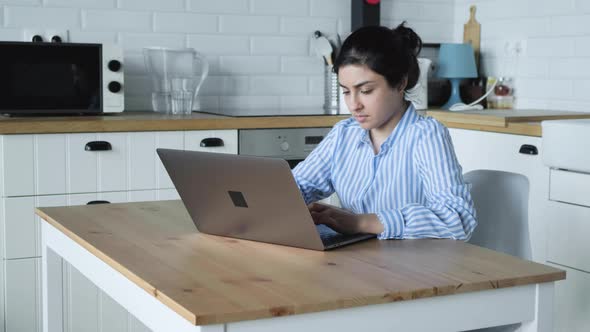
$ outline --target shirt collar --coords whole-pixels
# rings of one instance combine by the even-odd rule
[[[392,132],[388,137],[383,143],[381,147],[382,149],[388,147],[400,137],[407,128],[418,121],[419,117],[412,103],[411,102],[404,114]],[[371,144],[369,130],[362,130],[359,141],[359,144]]]

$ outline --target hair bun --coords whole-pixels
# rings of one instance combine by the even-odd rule
[[[422,41],[420,37],[415,33],[413,29],[405,26],[406,22],[407,21],[403,21],[402,23],[398,25],[395,29],[391,29],[394,34],[402,39],[414,56],[418,56],[422,48]]]

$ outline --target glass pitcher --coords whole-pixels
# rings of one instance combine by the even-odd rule
[[[200,105],[197,95],[202,85],[208,74],[209,66],[207,59],[201,54],[192,48],[177,49],[157,47],[143,48],[144,59],[147,72],[150,74],[152,82],[152,107],[154,111],[170,114],[189,114],[194,110],[200,110]]]

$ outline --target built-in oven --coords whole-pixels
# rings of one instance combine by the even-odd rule
[[[292,170],[299,162],[304,160],[329,132],[331,128],[290,128],[286,129],[249,129],[239,130],[238,139],[238,153],[244,155],[280,158],[285,159],[289,164]],[[336,206],[340,206],[340,202],[336,194],[335,194],[321,201]]]
[[[238,148],[239,154],[255,156],[281,158],[286,160],[292,168],[307,157],[312,150],[320,143],[330,130],[330,128],[289,128],[287,129],[249,129],[239,130],[238,139]]]

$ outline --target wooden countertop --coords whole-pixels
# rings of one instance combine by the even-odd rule
[[[348,116],[317,115],[301,116],[272,116],[250,117],[234,117],[222,116],[204,113],[193,113],[189,116],[173,116],[150,112],[130,112],[100,116],[70,116],[48,117],[0,117],[0,134],[37,134],[60,133],[103,132],[163,131],[186,130],[246,129],[251,128],[290,128],[313,127],[331,127],[339,121],[347,118]]]
[[[370,240],[331,251],[321,252],[227,238],[198,233],[180,200],[36,209],[41,217],[192,323],[198,325],[214,324],[384,303],[559,280],[565,278],[565,272],[548,266],[526,261],[454,240],[416,240],[388,241]]]
[[[20,117],[6,117],[0,116],[0,134],[39,134],[62,133],[101,132],[165,131],[182,130],[248,129],[253,128],[293,128],[316,127],[331,127],[339,121],[345,119],[350,115],[269,116],[251,117],[234,117],[222,116],[204,113],[193,113],[189,116],[178,117],[150,112],[122,112],[124,113],[99,116]],[[540,110],[493,110],[452,112],[441,110],[428,110],[420,113],[434,117],[450,128],[456,128],[534,136],[541,136],[541,126],[539,121],[549,119],[590,118],[590,113],[568,112]]]

